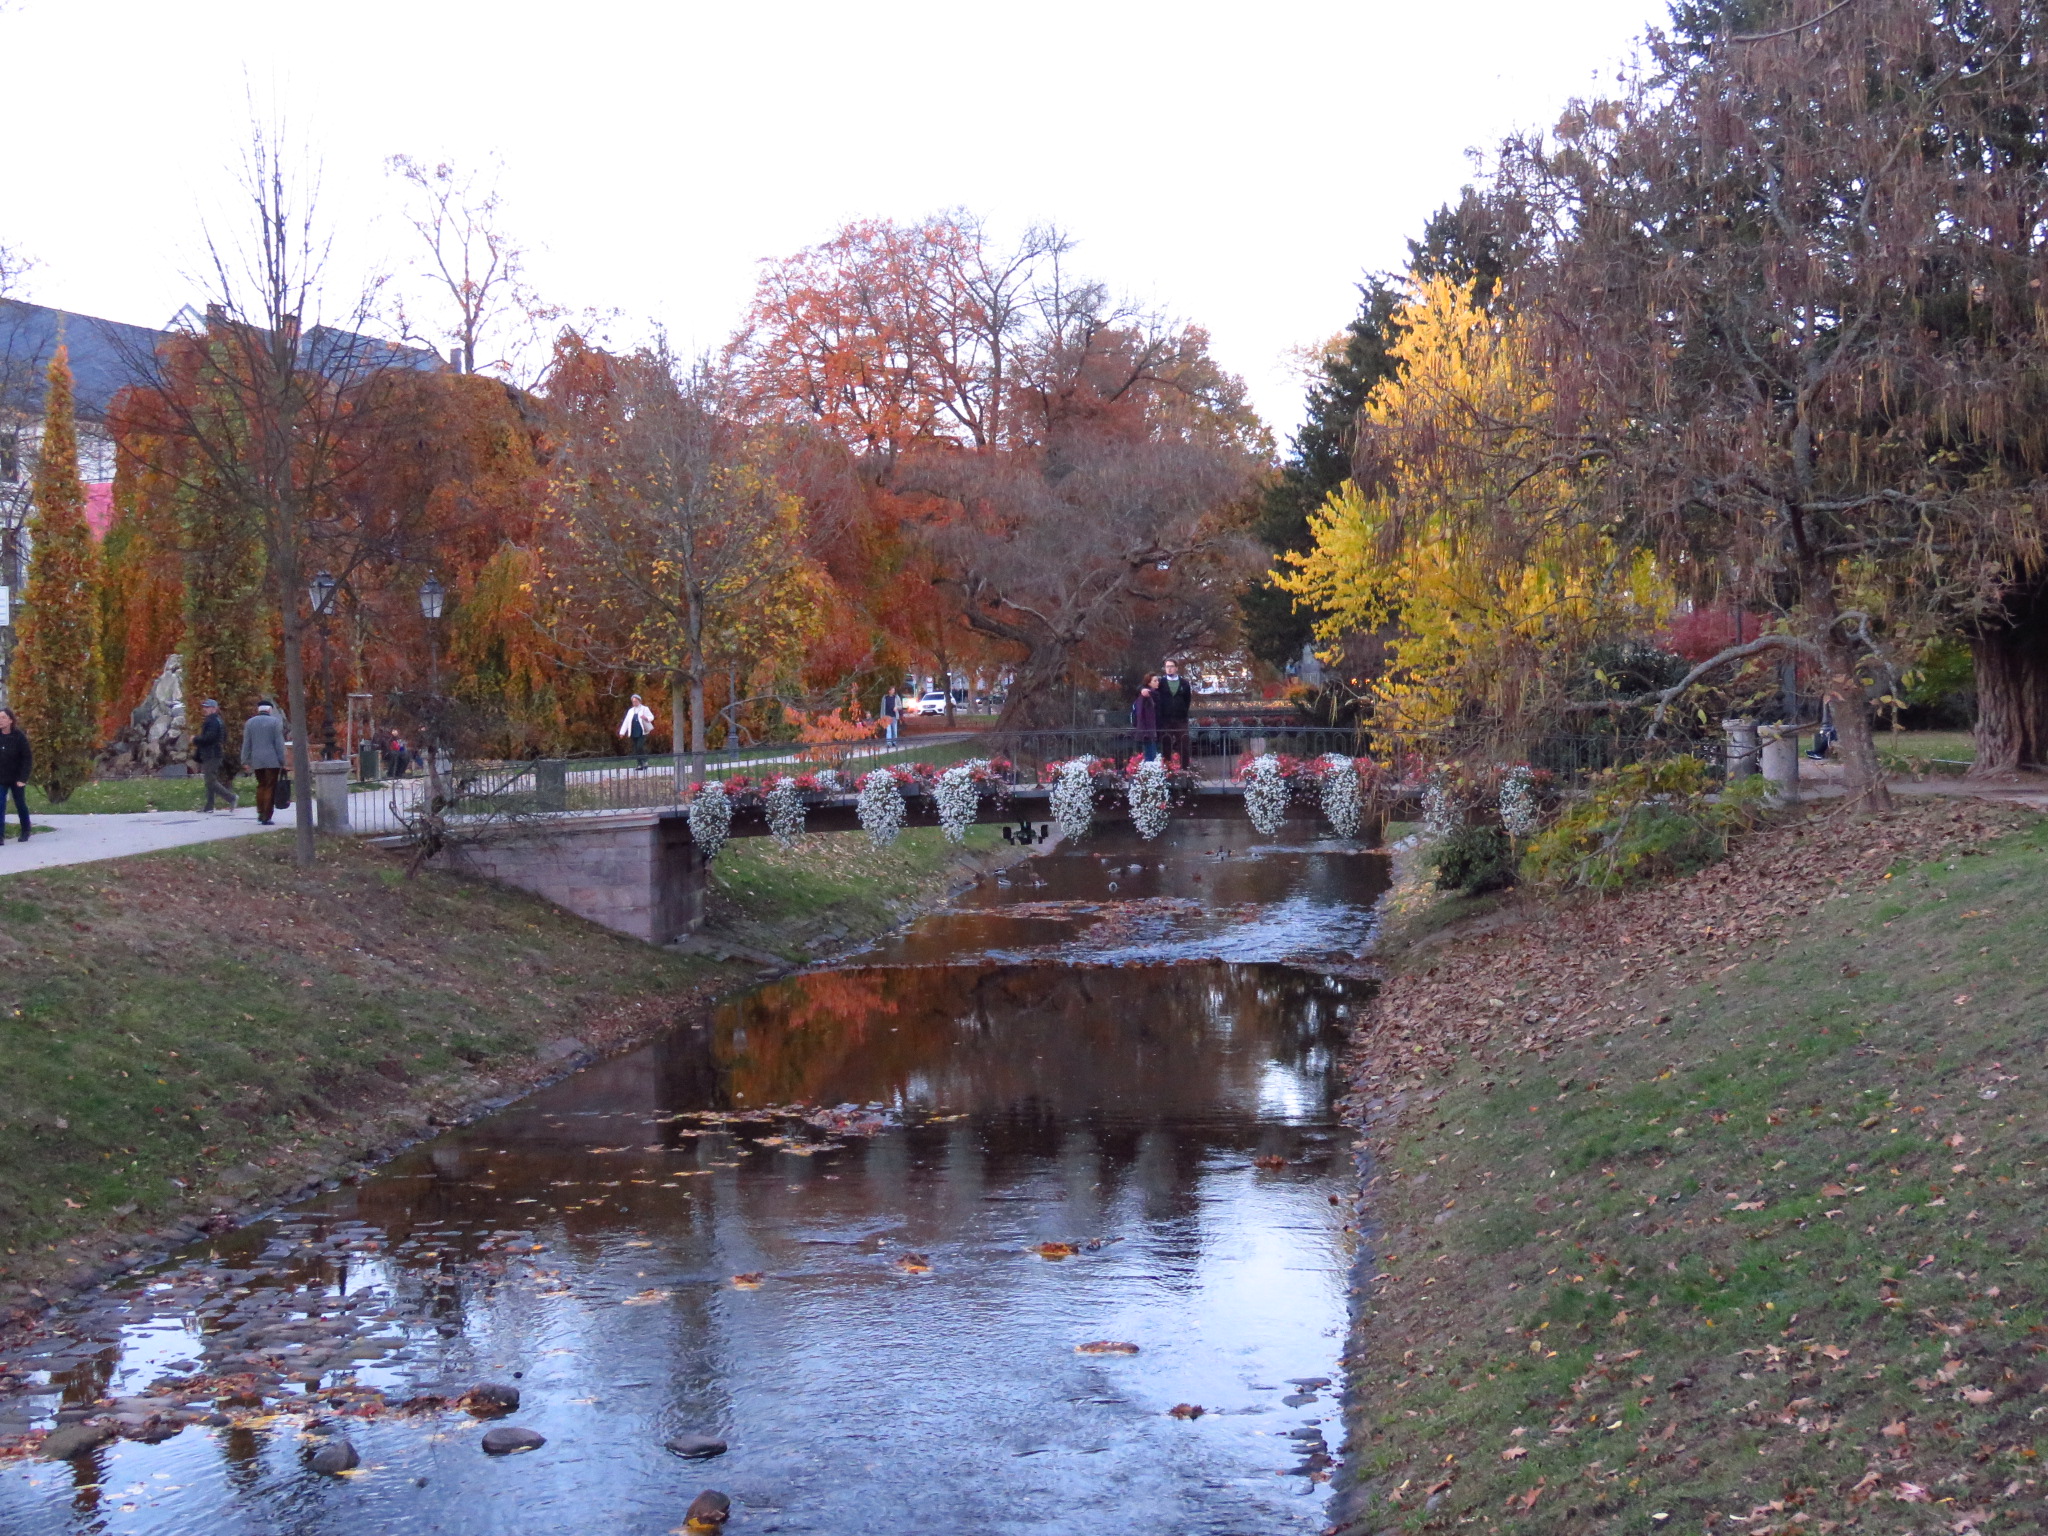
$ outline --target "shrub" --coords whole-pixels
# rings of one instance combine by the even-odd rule
[[[1754,825],[1763,815],[1769,786],[1759,777],[1738,781],[1716,803],[1707,799],[1713,784],[1706,764],[1696,757],[1683,756],[1625,766],[1600,775],[1587,799],[1568,808],[1552,826],[1531,840],[1520,866],[1524,878],[1552,889],[1612,890],[1696,871],[1726,854],[1729,833]]]
[[[1473,896],[1505,888],[1516,882],[1517,864],[1513,841],[1504,829],[1497,825],[1464,825],[1451,830],[1436,845],[1431,855],[1438,887]]]

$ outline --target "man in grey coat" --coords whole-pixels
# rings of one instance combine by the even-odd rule
[[[246,721],[243,729],[240,758],[243,765],[252,769],[256,782],[256,803],[260,824],[270,825],[273,819],[277,783],[286,764],[286,739],[282,721],[269,701],[265,700],[258,705],[257,712]]]

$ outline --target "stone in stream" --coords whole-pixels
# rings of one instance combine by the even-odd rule
[[[353,1469],[360,1464],[360,1456],[352,1442],[343,1436],[327,1440],[312,1452],[308,1459],[308,1466],[316,1473],[334,1475]]]
[[[474,1413],[486,1414],[515,1412],[521,1404],[521,1393],[517,1387],[501,1383],[482,1383],[472,1388],[463,1400],[463,1405]]]
[[[43,1456],[52,1460],[68,1460],[99,1448],[115,1438],[117,1433],[114,1425],[102,1423],[69,1425],[56,1430],[46,1437],[40,1449]]]
[[[676,1455],[690,1459],[708,1459],[724,1454],[729,1448],[725,1440],[712,1437],[687,1434],[679,1434],[666,1441],[666,1448]]]
[[[546,1438],[534,1430],[515,1426],[500,1426],[490,1430],[483,1436],[482,1447],[487,1454],[502,1455],[538,1449],[546,1444]]]
[[[686,1525],[695,1531],[714,1530],[724,1525],[730,1516],[730,1498],[718,1490],[706,1490],[699,1493],[686,1510]]]

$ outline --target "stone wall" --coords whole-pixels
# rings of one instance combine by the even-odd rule
[[[580,822],[570,819],[535,828],[506,832],[488,842],[452,850],[449,862],[465,871],[537,894],[580,916],[649,943],[665,944],[702,928],[707,870],[680,814],[606,817]]]

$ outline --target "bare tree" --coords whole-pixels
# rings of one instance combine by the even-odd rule
[[[453,316],[435,328],[460,372],[494,371],[511,378],[518,373],[512,354],[533,343],[538,325],[561,314],[537,298],[526,281],[525,252],[503,226],[500,194],[494,182],[442,162],[430,166],[400,153],[387,160],[388,170],[406,183],[411,192],[404,216],[425,249],[420,262],[426,276],[450,301]],[[401,303],[400,321],[406,335],[415,333]]]

